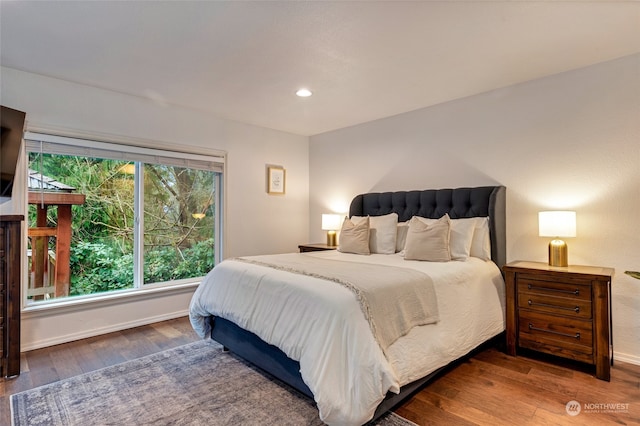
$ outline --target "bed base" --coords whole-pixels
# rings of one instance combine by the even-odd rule
[[[280,380],[288,384],[305,395],[313,398],[313,394],[301,378],[299,363],[286,356],[284,352],[275,346],[267,343],[254,334],[223,318],[217,317],[210,317],[211,327],[211,338],[221,344],[231,352],[248,361],[259,368],[268,372]]]
[[[275,346],[267,343],[256,335],[223,318],[217,317],[210,317],[211,329],[211,338],[221,344],[231,352],[272,375],[281,381],[287,384],[303,394],[313,399],[313,394],[303,380],[300,374],[300,366],[298,362],[288,357],[285,353]],[[480,345],[469,353],[447,365],[440,368],[426,376],[402,387],[399,394],[388,392],[384,400],[379,404],[371,421],[372,422],[410,398],[442,371],[465,359],[480,348],[495,344],[500,341],[501,334]]]

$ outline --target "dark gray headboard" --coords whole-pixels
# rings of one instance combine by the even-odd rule
[[[351,201],[349,216],[376,216],[388,214],[394,212],[398,214],[400,221],[405,221],[417,216],[437,219],[448,213],[452,219],[475,217],[489,217],[492,260],[501,268],[506,262],[506,188],[502,186],[489,186],[485,187],[424,190],[360,194]]]

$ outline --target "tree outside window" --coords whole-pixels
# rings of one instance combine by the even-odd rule
[[[85,195],[84,204],[72,206],[72,233],[70,251],[70,272],[69,296],[87,295],[134,288],[148,285],[204,276],[214,266],[216,218],[220,172],[199,168],[86,156],[43,153],[31,148],[29,152],[29,167],[31,175],[40,177],[40,187],[33,187],[39,180],[30,178],[30,192],[43,192],[60,191],[53,184],[43,188],[43,181],[60,183],[62,188]],[[36,283],[31,272],[29,288],[35,296],[29,297],[30,301],[52,298],[54,294],[31,290],[39,287],[46,287],[52,283]],[[55,238],[50,238],[47,244],[49,263],[45,268],[49,278],[55,265]],[[29,206],[29,228],[43,228],[43,223],[37,224],[37,203]],[[56,228],[58,219],[56,207],[47,209],[46,228]],[[28,250],[31,256],[36,248],[36,238],[30,238]],[[141,271],[140,278],[136,278],[136,269]],[[29,267],[34,269],[32,260]]]

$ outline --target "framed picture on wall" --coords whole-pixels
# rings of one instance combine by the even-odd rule
[[[285,195],[285,186],[286,172],[283,167],[275,166],[268,166],[267,179],[267,191],[269,194],[280,195]]]

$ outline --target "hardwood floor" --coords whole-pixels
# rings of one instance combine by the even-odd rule
[[[640,366],[616,362],[611,373],[611,383],[596,379],[588,372],[551,363],[545,360],[519,356],[513,358],[494,348],[488,348],[450,369],[396,410],[398,414],[420,425],[566,425],[640,424]],[[69,343],[23,353],[21,357],[21,375],[17,378],[0,381],[0,425],[10,425],[9,395],[55,381],[126,361],[198,340],[186,317]],[[573,399],[581,404],[582,411],[574,418],[566,413],[566,404]],[[609,410],[599,404],[622,404],[617,409]]]
[[[616,362],[611,371],[611,382],[606,382],[595,378],[591,367],[586,368],[569,362],[551,358],[533,354],[526,356],[511,357],[493,347],[482,351],[451,369],[430,384],[396,410],[398,414],[420,425],[603,425],[640,425],[640,366]],[[576,416],[570,416],[567,411],[567,405],[572,400],[581,404],[581,410]],[[606,407],[601,404],[621,404]]]

